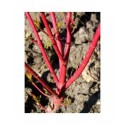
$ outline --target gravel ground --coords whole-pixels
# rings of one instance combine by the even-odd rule
[[[60,107],[59,111],[56,112],[63,113],[100,113],[100,59],[100,40],[90,60],[85,69],[77,80],[66,90],[65,94],[64,105]],[[72,41],[70,50],[68,63],[67,70],[67,79],[72,76],[75,71],[78,67],[83,59],[92,39],[97,27],[100,22],[100,13],[98,12],[76,12],[78,13],[74,13],[75,23],[72,33]],[[43,79],[52,87],[54,88],[55,86],[54,82],[48,68],[45,63],[43,59],[40,51],[37,45],[31,41],[31,39],[35,39],[34,34],[33,34],[31,29],[27,20],[25,20],[25,62]],[[26,93],[31,93],[31,92],[35,94],[42,104],[46,106],[48,103],[48,99],[45,99],[47,98],[41,96],[37,91],[31,84],[27,78],[26,76],[25,78],[25,112],[28,113],[32,113],[36,112],[38,113],[42,113],[42,112],[33,99]],[[39,34],[41,39],[42,39],[43,43],[52,65],[54,69],[58,76],[58,60],[52,47],[50,43],[46,45],[46,41],[49,41],[45,34],[39,29],[38,30]],[[65,33],[64,14],[62,13],[56,13],[57,20],[62,23],[57,24],[62,26],[59,29],[61,35],[62,41],[65,41]],[[40,21],[39,17],[39,13],[30,13],[33,19],[36,20]],[[48,13],[45,13],[50,25],[51,26],[50,18],[49,17]],[[43,25],[41,24],[40,23],[40,27],[44,29]],[[36,83],[37,85],[37,80]]]

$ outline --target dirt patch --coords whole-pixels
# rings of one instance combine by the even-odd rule
[[[100,40],[90,60],[85,69],[77,80],[66,90],[65,94],[64,105],[60,107],[60,109],[56,112],[63,113],[99,113],[100,111]],[[100,22],[100,13],[98,12],[89,12],[84,13],[82,12],[78,12],[73,14],[75,21],[74,26],[72,32],[72,41],[70,50],[68,63],[67,68],[66,80],[72,76],[75,71],[79,66],[87,51],[97,27]],[[43,80],[48,83],[48,85],[55,89],[55,84],[49,71],[49,70],[44,61],[38,45],[31,41],[36,39],[27,20],[25,20],[25,34],[28,36],[25,36],[25,61]],[[40,113],[43,112],[31,97],[26,93],[33,93],[44,106],[46,106],[49,104],[49,100],[45,97],[40,95],[40,94],[32,85],[29,80],[25,76],[25,112],[33,113],[34,112]],[[53,67],[58,77],[58,72],[59,64],[58,59],[48,39],[44,33],[38,28],[38,30],[41,40],[43,41],[44,47],[47,53]],[[64,14],[62,13],[56,13],[57,20],[59,26],[60,36],[62,40],[62,45],[65,41],[66,35],[66,29],[65,25]],[[40,18],[38,17],[39,13],[30,13],[33,19],[33,20],[38,21],[37,20],[41,22]],[[50,27],[52,28],[52,25],[48,13],[45,13],[46,16],[49,22]],[[35,83],[39,86],[41,87],[38,82],[38,81],[34,79]],[[44,27],[42,23],[40,25],[40,27],[44,29]]]

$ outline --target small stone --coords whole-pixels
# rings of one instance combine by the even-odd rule
[[[73,35],[75,39],[77,36],[78,38],[78,32]]]
[[[91,14],[91,21],[97,23],[98,23],[98,20],[96,18],[96,14]]]
[[[37,64],[41,62],[42,61],[41,57],[36,57],[34,60],[35,63]]]
[[[39,49],[38,45],[34,45],[33,47],[33,51],[38,52],[36,53],[41,53],[40,49]]]
[[[93,78],[84,71],[82,72],[82,76],[86,82],[90,82],[93,81]]]
[[[27,101],[29,96],[28,95],[29,93],[30,95],[32,91],[31,88],[25,88],[25,104]]]
[[[92,41],[94,34],[93,29],[89,34],[88,41]]]
[[[96,101],[98,102],[95,104],[100,105],[101,104],[100,101]]]
[[[45,43],[48,39],[47,40],[47,35],[41,31],[37,34],[39,34],[40,38],[41,39],[43,44],[45,44]]]
[[[82,42],[81,38],[76,38],[75,43],[76,44],[82,44]]]
[[[86,14],[84,13],[86,12],[77,12],[77,15],[81,16],[80,17]]]
[[[27,63],[28,56],[25,54],[25,62]]]
[[[87,29],[91,28],[92,26],[92,24],[89,20],[86,24]]]
[[[87,33],[86,32],[85,27],[81,27],[79,30],[79,34]]]

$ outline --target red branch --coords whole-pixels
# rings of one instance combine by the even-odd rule
[[[71,30],[70,32],[71,29],[70,28],[71,24],[70,26],[71,22],[71,17],[72,13],[70,12],[68,12],[66,18],[66,22],[67,34],[66,45],[65,50],[65,54],[60,53],[63,55],[64,55],[65,61],[66,61],[66,65],[63,65],[63,64],[59,58],[59,66],[60,64],[59,72],[60,70],[59,84],[57,86],[60,92],[63,87],[65,83],[66,74],[67,60],[69,58],[67,58],[69,54],[71,42]],[[60,52],[62,52],[62,46],[60,41],[59,40],[59,33],[57,29],[57,27],[55,15],[52,11],[50,14],[50,15],[52,22],[55,34],[55,36],[58,49],[59,47]]]
[[[89,60],[93,52],[97,45],[100,35],[100,24],[99,24],[95,34],[89,48],[85,56],[85,57],[82,62],[78,69],[76,70],[73,76],[71,76],[71,78],[67,81],[65,89],[66,88],[67,89],[80,75],[88,63]]]
[[[65,51],[64,58],[68,58],[69,53],[71,44],[71,20],[72,22],[71,17],[72,13],[70,12],[68,12],[66,16],[66,25],[67,31],[66,42]]]
[[[35,36],[37,40],[37,43],[40,49],[43,56],[43,58],[45,61],[51,73],[51,75],[52,75],[55,82],[58,83],[59,81],[55,73],[49,60],[45,51],[42,43],[39,36],[36,28],[30,15],[29,12],[26,12],[25,14],[31,26]]]
[[[58,32],[56,20],[54,12],[50,12],[50,15],[52,22],[53,27],[56,40],[57,47],[58,47],[61,54],[62,56],[62,47],[61,42],[59,38],[59,32]]]
[[[35,95],[31,93],[32,94],[28,93],[31,97],[32,95],[32,97],[36,102],[36,103],[40,108],[46,112],[47,112],[46,108],[38,101]]]
[[[60,92],[61,90],[65,84],[66,76],[66,70],[67,66],[68,58],[69,53],[71,44],[70,45],[71,41],[71,33],[70,28],[71,24],[70,26],[71,22],[71,17],[72,13],[70,12],[68,12],[66,16],[66,26],[67,30],[66,43],[64,54],[64,57],[66,61],[66,65],[61,65],[60,72],[59,86]]]
[[[44,93],[33,81],[32,84],[42,95],[43,95],[49,98],[50,98],[50,96]]]
[[[31,74],[43,85],[52,95],[57,96],[57,95],[44,81],[31,69],[25,62],[25,67],[28,71],[30,74]]]
[[[45,26],[50,39],[52,43],[53,47],[55,51],[58,56],[58,57],[64,65],[65,63],[65,62],[56,44],[56,42],[53,36],[48,23],[44,14],[42,13],[40,13],[41,18]]]
[[[60,42],[59,36],[59,32],[58,32],[56,20],[54,12],[50,12],[50,16],[52,21],[53,28],[55,33],[54,32],[57,46],[58,47],[61,54],[63,57],[62,49],[61,40]],[[60,70],[58,71],[62,71],[63,64],[59,58],[59,69]],[[60,79],[58,85],[57,83],[56,85],[57,87],[57,93],[59,88],[59,91],[62,87],[62,86],[61,84],[60,86]],[[61,80],[61,75],[62,77],[61,72],[60,73],[59,79],[60,77]],[[65,67],[65,66],[64,65],[64,67]]]

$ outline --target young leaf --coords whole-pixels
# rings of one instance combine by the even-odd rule
[[[45,94],[49,94],[49,93],[44,87],[43,89],[45,92]]]
[[[34,81],[32,79],[32,75],[27,71],[26,70],[26,75],[31,82]]]
[[[57,26],[59,33],[62,26],[62,25],[63,24],[61,20],[60,22],[58,22]]]
[[[44,45],[44,46],[46,49],[50,48],[51,49],[52,48],[52,44],[48,38],[47,39],[47,40]]]
[[[34,20],[34,23],[37,28],[37,29],[41,29],[40,23],[37,18]]]
[[[67,98],[65,98],[63,103],[65,107],[66,106],[72,105],[71,104],[71,100],[68,96]]]

